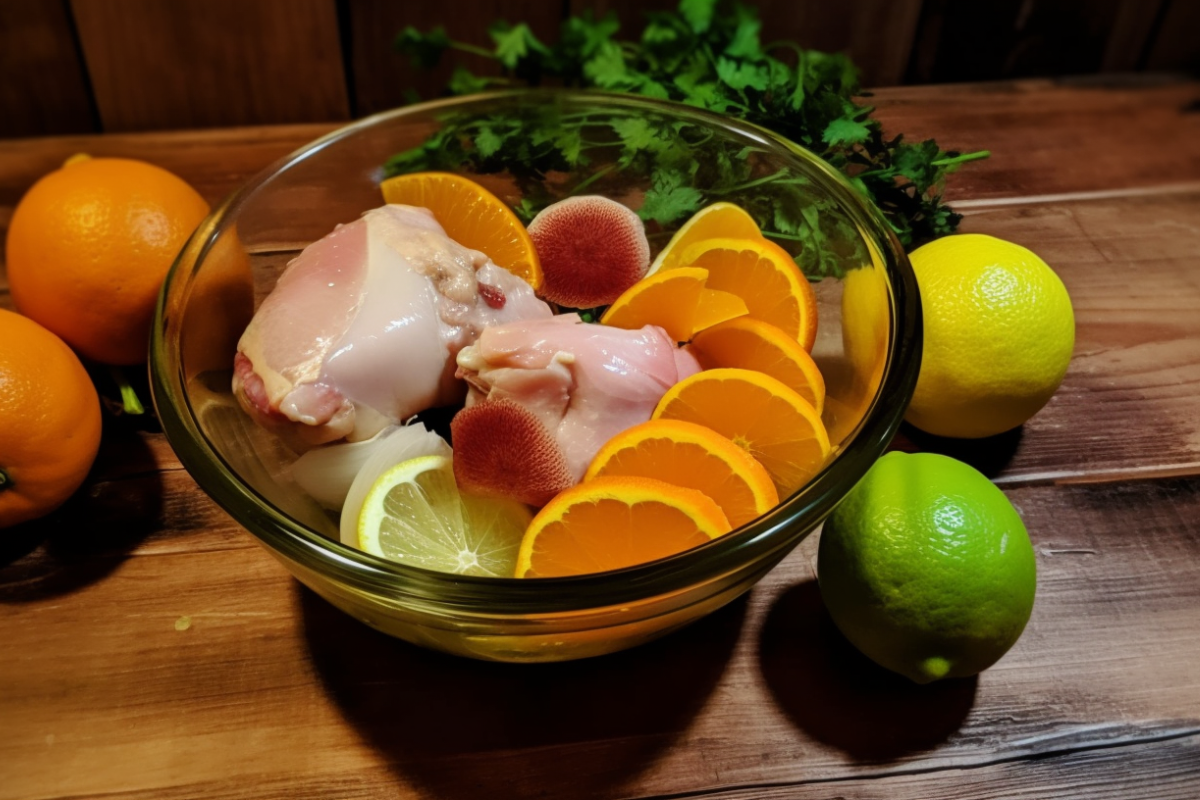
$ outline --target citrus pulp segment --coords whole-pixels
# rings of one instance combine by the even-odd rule
[[[744,301],[736,295],[728,292],[709,288],[705,288],[701,293],[697,306],[691,332],[693,337],[698,333],[714,326],[730,320],[747,317],[748,309]]]
[[[359,547],[368,553],[402,563],[437,571],[496,577],[512,576],[522,536],[532,515],[526,507],[516,502],[463,495],[457,489],[450,457],[434,455],[420,457],[400,463],[382,475],[368,493],[363,505],[358,527]]]
[[[693,422],[712,429],[744,448],[764,466],[774,481],[780,497],[785,499],[810,480],[822,467],[830,452],[830,444],[820,417],[810,403],[780,381],[756,370],[720,368],[700,372],[676,384],[663,396],[653,414],[653,419],[677,419]]]
[[[634,331],[648,324],[661,326],[675,342],[688,342],[695,332],[727,320],[745,315],[748,309],[741,299],[729,293],[707,289],[705,285],[708,275],[707,271],[699,268],[678,268],[642,279],[614,301],[601,317],[600,323]]]
[[[683,268],[644,278],[619,296],[600,317],[601,324],[637,331],[647,323],[661,326],[675,342],[690,340],[694,323],[696,310],[708,276],[707,270],[695,268]]]
[[[470,179],[452,173],[423,172],[397,176],[384,180],[380,187],[386,203],[429,208],[450,238],[466,247],[483,252],[497,265],[522,278],[536,290],[541,287],[543,276],[536,252],[524,225],[504,202]]]
[[[718,505],[700,492],[648,478],[615,476],[594,478],[562,492],[547,504],[532,520],[522,541],[515,573],[517,577],[551,577],[584,574],[614,570],[671,556],[706,542],[730,531],[730,524]]]
[[[699,210],[681,226],[651,264],[647,274],[651,275],[662,269],[686,266],[689,262],[682,261],[683,253],[690,245],[702,240],[722,237],[756,239],[761,237],[761,231],[751,216],[739,206],[726,202],[718,202]]]
[[[814,291],[789,254],[777,245],[763,239],[718,238],[699,241],[687,247],[681,258],[681,264],[709,270],[708,288],[732,293],[745,300],[750,316],[776,326],[798,341],[806,351],[811,351],[815,339],[817,326],[817,306]]]
[[[812,404],[819,416],[822,412],[825,394],[824,380],[813,358],[792,338],[775,326],[749,317],[730,320],[700,332],[693,338],[691,350],[705,369],[723,368],[742,368],[762,372],[781,381]]]
[[[604,476],[637,476],[658,479],[673,485],[695,489],[716,501],[734,529],[764,514],[778,503],[778,494],[768,472],[751,455],[728,439],[706,427],[685,421],[660,419],[646,422],[628,429],[609,440],[594,457],[584,477],[585,481]]]

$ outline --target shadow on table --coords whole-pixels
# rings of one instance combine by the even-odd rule
[[[591,659],[553,664],[488,663],[436,653],[387,636],[354,621],[302,586],[298,600],[315,669],[330,695],[356,730],[387,759],[398,776],[440,798],[505,800],[518,798],[579,796],[583,786],[588,796],[604,797],[643,771],[681,735],[721,678],[739,635],[746,609],[744,598],[667,637],[627,651]]]
[[[930,452],[948,456],[967,463],[989,478],[994,478],[1010,463],[1019,448],[1023,435],[1023,425],[1004,433],[980,439],[960,439],[936,436],[920,430],[908,423],[903,423],[894,445],[898,450]]]
[[[102,451],[82,488],[60,508],[45,517],[0,531],[0,602],[28,602],[69,593],[105,577],[114,570],[145,537],[160,527],[164,488],[153,455],[143,440],[129,434],[117,423],[106,418]],[[146,471],[110,480],[103,476],[116,457],[124,464],[148,464]]]
[[[824,607],[816,580],[798,584],[780,596],[768,613],[760,638],[760,667],[779,707],[807,734],[862,760],[885,761],[936,746],[958,730],[973,706],[977,683],[976,678],[943,681],[923,686],[882,668],[862,655],[839,632]]]

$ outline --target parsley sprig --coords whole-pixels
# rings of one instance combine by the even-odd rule
[[[440,26],[424,34],[410,27],[398,34],[396,46],[426,68],[436,65],[447,50],[486,56],[502,64],[504,77],[479,77],[459,65],[449,81],[450,94],[547,84],[599,89],[672,100],[754,122],[806,147],[846,175],[856,188],[877,205],[906,248],[953,231],[960,218],[942,201],[946,178],[962,164],[989,155],[942,150],[933,139],[911,144],[900,135],[887,139],[870,106],[861,105],[857,69],[846,56],[803,49],[792,42],[763,43],[756,9],[735,0],[682,0],[675,12],[651,12],[638,40],[618,40],[619,25],[613,13],[597,18],[590,11],[564,20],[558,41],[546,45],[523,23],[496,22],[489,28],[494,50],[451,40]],[[438,132],[418,148],[396,155],[384,166],[388,174],[470,165],[476,172],[510,172],[527,193],[517,212],[528,219],[551,199],[540,186],[549,172],[581,173],[601,151],[616,154],[570,191],[576,194],[615,171],[645,176],[646,192],[640,215],[667,230],[706,204],[733,195],[754,216],[767,236],[792,243],[802,269],[814,276],[839,272],[839,260],[827,245],[845,224],[799,177],[767,171],[749,148],[732,149],[727,142],[709,141],[701,129],[651,114],[601,122],[544,105],[525,106],[484,120],[447,118]]]

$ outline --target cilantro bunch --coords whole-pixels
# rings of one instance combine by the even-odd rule
[[[757,10],[736,0],[682,0],[675,12],[650,12],[637,40],[620,40],[615,14],[571,16],[563,23],[558,41],[548,45],[537,39],[525,23],[495,22],[489,29],[494,51],[450,40],[441,26],[424,34],[410,27],[399,33],[395,45],[422,66],[435,66],[446,51],[468,52],[497,60],[503,67],[504,77],[480,77],[458,66],[447,88],[453,94],[545,84],[598,89],[672,100],[761,125],[811,150],[841,172],[879,208],[905,247],[954,231],[960,217],[941,201],[946,177],[963,163],[989,154],[944,151],[932,140],[909,144],[900,135],[886,139],[869,106],[861,105],[856,67],[844,56],[803,49],[791,42],[762,43]],[[576,193],[613,170],[641,175],[647,188],[640,216],[669,229],[705,205],[735,193],[769,238],[799,243],[797,260],[810,276],[839,271],[830,244],[848,223],[806,187],[805,179],[783,172],[763,174],[753,149],[715,140],[699,128],[650,114],[601,122],[544,105],[517,106],[485,120],[446,117],[440,130],[421,146],[391,158],[384,167],[388,174],[469,165],[478,172],[508,171],[528,193],[518,213],[527,218],[552,199],[539,187],[548,172],[580,173],[600,149],[616,149],[615,160],[570,190]]]

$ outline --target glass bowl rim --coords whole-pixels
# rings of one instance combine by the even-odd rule
[[[377,595],[438,608],[467,609],[492,616],[551,614],[633,603],[653,597],[683,592],[793,547],[824,518],[883,452],[899,427],[916,382],[921,348],[921,311],[915,276],[901,245],[879,211],[823,159],[783,137],[757,125],[674,102],[622,94],[562,89],[518,89],[462,96],[411,105],[370,116],[331,131],[269,165],[218,204],[193,233],[171,267],[158,297],[150,345],[150,380],[154,402],[164,432],[180,460],[202,489],[270,550],[332,580]],[[168,305],[182,291],[179,307],[184,308],[198,264],[203,263],[226,220],[254,193],[286,169],[359,132],[390,120],[514,98],[534,97],[548,102],[589,103],[679,116],[758,140],[808,164],[821,176],[820,188],[832,195],[869,241],[873,240],[887,276],[893,315],[881,384],[847,446],[804,487],[767,514],[707,544],[666,558],[613,571],[572,577],[527,579],[479,577],[437,572],[378,558],[333,540],[291,518],[242,480],[203,433],[189,403],[179,348],[170,348]],[[810,524],[795,526],[803,518]]]

